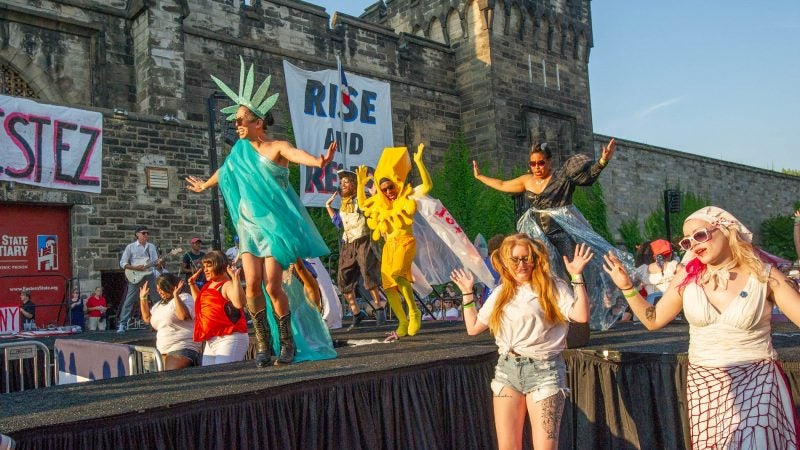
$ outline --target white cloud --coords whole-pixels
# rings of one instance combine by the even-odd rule
[[[685,98],[685,94],[656,104],[644,109],[636,114],[636,117],[640,118],[644,118],[658,110],[662,109],[675,104],[681,101]]]

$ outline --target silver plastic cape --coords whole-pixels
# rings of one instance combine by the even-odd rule
[[[583,272],[590,303],[590,329],[602,331],[607,330],[621,317],[627,304],[623,295],[603,269],[603,256],[611,250],[624,266],[627,272],[631,273],[634,267],[634,259],[630,254],[614,247],[593,230],[582,214],[572,205],[540,210],[529,208],[517,222],[517,230],[544,242],[547,246],[551,264],[562,278],[569,280],[568,275],[564,272],[562,257],[549,240],[535,219],[534,213],[547,214],[578,244],[585,243],[592,249],[594,256]],[[574,255],[566,255],[571,260]]]

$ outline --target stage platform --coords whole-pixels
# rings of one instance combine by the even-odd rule
[[[491,335],[467,336],[462,322],[425,322],[419,335],[388,344],[348,345],[382,340],[392,326],[378,327],[367,325],[347,334],[344,330],[332,332],[339,358],[257,370],[252,361],[113,379],[0,395],[0,431],[17,439],[19,449],[119,448],[202,449],[275,448],[420,449],[495,448],[489,385],[497,355]],[[593,334],[588,346],[565,352],[571,391],[561,428],[561,448],[598,449],[623,448],[688,448],[685,407],[685,378],[688,325],[677,323],[652,333],[636,323],[619,323],[610,331]],[[790,324],[774,324],[773,338],[797,401],[800,390],[800,330]],[[73,337],[153,346],[155,333],[141,330],[118,334],[112,331],[79,334]],[[41,340],[52,347],[53,338]]]

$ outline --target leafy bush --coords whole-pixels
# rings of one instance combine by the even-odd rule
[[[644,242],[639,226],[637,217],[622,222],[618,230],[621,236],[622,240],[628,251],[632,254],[636,254],[636,249],[638,245]]]
[[[768,252],[787,259],[793,262],[797,257],[793,237],[793,220],[792,216],[778,216],[764,220],[761,225],[762,248]],[[800,209],[800,202],[794,203],[794,210]]]
[[[592,186],[578,187],[575,191],[573,197],[573,203],[576,207],[584,216],[591,225],[594,230],[608,242],[613,244],[613,239],[608,227],[606,207],[601,183],[595,182]]]
[[[683,235],[682,226],[685,219],[694,212],[710,204],[708,200],[690,192],[681,191],[680,212],[670,214],[670,236],[674,242],[676,237]],[[664,202],[662,196],[657,210],[653,211],[645,220],[644,225],[644,233],[646,241],[662,238],[666,236],[664,213]]]

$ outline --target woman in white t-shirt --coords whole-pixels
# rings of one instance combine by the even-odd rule
[[[186,285],[184,281],[175,275],[169,273],[159,276],[156,280],[156,289],[161,300],[150,307],[148,301],[150,287],[146,281],[140,289],[140,307],[143,321],[150,324],[157,331],[156,342],[156,347],[162,355],[165,370],[171,370],[201,365],[200,343],[193,340],[194,322],[194,301],[190,294],[182,291]]]
[[[647,292],[647,299],[649,303],[654,304],[666,291],[676,272],[679,266],[679,262],[673,259],[672,247],[668,241],[662,239],[658,239],[643,245],[642,259],[641,264],[636,268],[634,273]]]
[[[558,434],[565,401],[566,382],[565,365],[562,355],[570,322],[586,323],[589,319],[588,297],[581,272],[594,255],[584,243],[576,246],[573,261],[563,257],[565,267],[571,275],[574,293],[567,284],[552,273],[546,248],[541,242],[533,240],[525,234],[515,234],[505,238],[499,249],[491,254],[491,263],[501,278],[501,284],[495,288],[479,312],[475,310],[473,287],[474,275],[459,268],[450,275],[463,293],[463,315],[468,334],[476,335],[489,328],[495,337],[500,355],[491,384],[495,424],[499,448],[521,448],[526,413],[530,415],[534,449],[554,449],[558,447]]]

